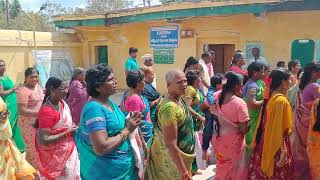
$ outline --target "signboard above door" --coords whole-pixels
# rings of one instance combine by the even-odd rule
[[[160,48],[177,48],[179,44],[179,27],[177,26],[162,26],[160,27],[153,27],[151,28],[150,37],[150,44],[151,48],[155,48],[159,49]]]

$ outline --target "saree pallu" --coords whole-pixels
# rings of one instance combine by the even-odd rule
[[[0,179],[7,180],[24,179],[28,180],[30,179],[34,179],[34,178],[33,174],[37,172],[36,171],[23,157],[23,156],[17,148],[14,143],[11,139],[12,135],[10,124],[8,119],[7,118],[4,122],[0,122]]]
[[[307,154],[309,158],[310,172],[312,180],[319,180],[320,178],[320,132],[317,132],[313,130],[313,128],[317,120],[317,118],[319,115],[317,111],[317,107],[319,106],[319,101],[320,99],[317,99],[313,105],[312,108],[309,128],[307,142]]]
[[[312,177],[310,177],[309,158],[308,158],[306,150],[307,146],[307,137],[309,126],[311,109],[313,101],[302,103],[301,100],[302,96],[300,91],[298,91],[295,103],[294,124],[294,132],[292,138],[292,147],[293,155],[295,159],[295,170],[294,174],[297,179],[302,180],[308,180]]]
[[[214,150],[217,162],[217,167],[216,174],[214,180],[246,180],[248,176],[248,160],[246,150],[246,146],[244,136],[245,135],[241,133],[239,125],[223,117],[222,112],[217,105],[217,112],[214,114],[217,115],[220,126],[219,128],[220,130],[219,135],[214,135],[212,139],[213,148]]]
[[[40,178],[50,180],[59,179],[72,180],[76,180],[80,179],[80,163],[77,149],[75,146],[74,137],[67,137],[59,141],[48,145],[41,145],[36,139],[36,148],[39,161]],[[61,133],[66,131],[73,126],[71,114],[67,104],[63,101],[59,103],[60,111],[60,120],[52,127],[51,132],[52,135]]]
[[[150,154],[146,171],[144,178],[146,180],[150,179],[151,180],[169,179],[172,180],[181,180],[181,175],[178,170],[175,163],[173,162],[169,152],[164,142],[163,133],[161,130],[161,113],[168,113],[166,103],[172,103],[167,100],[163,100],[160,103],[158,115],[159,119],[155,125],[154,132],[154,137],[152,145],[150,150]],[[178,132],[177,145],[180,151],[180,155],[182,156],[184,163],[187,168],[191,173],[191,165],[195,158],[195,138],[193,134],[193,121],[191,115],[185,102],[181,99],[183,105],[184,121],[177,125],[178,127]],[[172,111],[171,111],[171,113],[177,113]]]
[[[12,131],[12,137],[15,143],[20,151],[21,152],[25,151],[25,146],[24,141],[22,136],[21,131],[18,125],[18,104],[16,92],[13,92],[5,96],[2,96],[3,101],[4,101],[7,106],[7,108],[10,112],[10,116],[9,118]],[[0,85],[4,87],[2,88],[6,91],[13,88],[14,87],[14,83],[13,82],[8,76],[5,76],[0,78]]]
[[[278,180],[293,179],[294,167],[294,162],[291,149],[291,144],[289,139],[289,135],[292,130],[292,116],[291,107],[289,102],[286,97],[282,94],[274,94],[265,106],[264,114],[260,116],[255,132],[259,132],[259,137],[255,136],[253,140],[251,145],[254,150],[251,156],[251,161],[249,171],[250,179],[266,179],[264,180],[271,179]],[[279,160],[280,160],[281,150],[283,143],[287,152],[286,162],[281,168],[276,165]]]
[[[148,84],[146,83],[144,87],[144,89],[141,94],[142,94],[142,96],[146,98],[148,100],[149,104],[154,101],[160,98],[160,94],[157,91],[154,85],[153,87],[153,84]],[[156,105],[152,107],[150,107],[150,117],[153,123],[155,121],[157,110],[157,105]]]
[[[148,146],[150,147],[153,137],[153,123],[147,119],[150,114],[150,108],[149,103],[145,97],[141,95],[138,96],[140,97],[136,99],[136,101],[140,101],[144,106],[143,111],[142,109],[141,113],[144,118],[139,125],[139,127],[141,131],[143,137]],[[124,92],[120,106],[120,107],[124,115],[125,115],[126,117],[133,108],[131,106],[132,109],[127,109],[126,105],[127,95],[128,92]],[[138,109],[138,107],[134,107],[134,109]],[[139,104],[138,102],[137,104]]]

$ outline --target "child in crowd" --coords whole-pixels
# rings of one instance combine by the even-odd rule
[[[211,85],[206,96],[206,100],[208,104],[203,103],[203,109],[207,109],[203,112],[205,112],[205,116],[206,120],[204,127],[202,141],[202,151],[203,151],[202,155],[203,155],[202,159],[207,162],[208,162],[210,156],[208,155],[207,151],[209,147],[210,142],[212,137],[214,124],[214,120],[216,117],[212,114],[210,112],[208,108],[208,106],[212,105],[216,102],[215,101],[214,93],[222,89],[223,86],[224,76],[225,75],[217,73],[210,79],[210,83]]]

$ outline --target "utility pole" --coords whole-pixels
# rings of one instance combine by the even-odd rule
[[[9,0],[6,0],[6,8],[5,6],[6,12],[6,18],[7,28],[9,25]]]

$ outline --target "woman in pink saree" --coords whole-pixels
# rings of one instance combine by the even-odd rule
[[[86,84],[84,80],[85,76],[85,72],[84,69],[80,68],[75,68],[74,70],[72,79],[69,86],[69,95],[66,101],[70,108],[73,120],[73,122],[77,125],[79,124],[80,120],[80,115],[84,105],[88,100],[88,96],[86,86]]]
[[[44,94],[42,87],[38,84],[38,80],[39,76],[38,72],[34,67],[30,67],[25,70],[25,81],[24,85],[17,90],[18,103],[19,113],[19,118],[18,122],[26,145],[26,159],[34,168],[38,169],[38,161],[36,157],[35,143],[36,135],[36,127],[35,129],[36,120],[38,117],[38,113],[43,102]]]
[[[303,180],[311,179],[310,175],[309,162],[306,150],[307,144],[307,136],[309,128],[310,118],[312,105],[315,100],[320,97],[320,85],[315,82],[320,78],[320,64],[316,64],[310,63],[305,66],[303,74],[300,82],[299,89],[295,103],[294,122],[294,134],[292,138],[293,139],[292,144],[293,156],[295,159],[295,171],[294,175],[296,179]]]
[[[249,128],[249,115],[246,103],[244,100],[239,97],[242,93],[242,76],[233,72],[226,73],[227,82],[224,86],[222,90],[216,94],[218,98],[218,103],[210,107],[210,111],[218,117],[218,121],[214,131],[218,132],[213,136],[212,142],[215,154],[217,161],[217,169],[215,177],[215,180],[228,180],[247,179],[248,173],[248,160],[246,156],[245,134]]]
[[[40,179],[49,180],[76,180],[80,179],[80,164],[78,152],[75,144],[74,137],[77,127],[73,124],[70,109],[63,99],[67,93],[67,83],[57,78],[52,77],[48,79],[46,86],[46,92],[43,104],[39,112],[39,128],[36,141],[36,148],[39,161]]]

